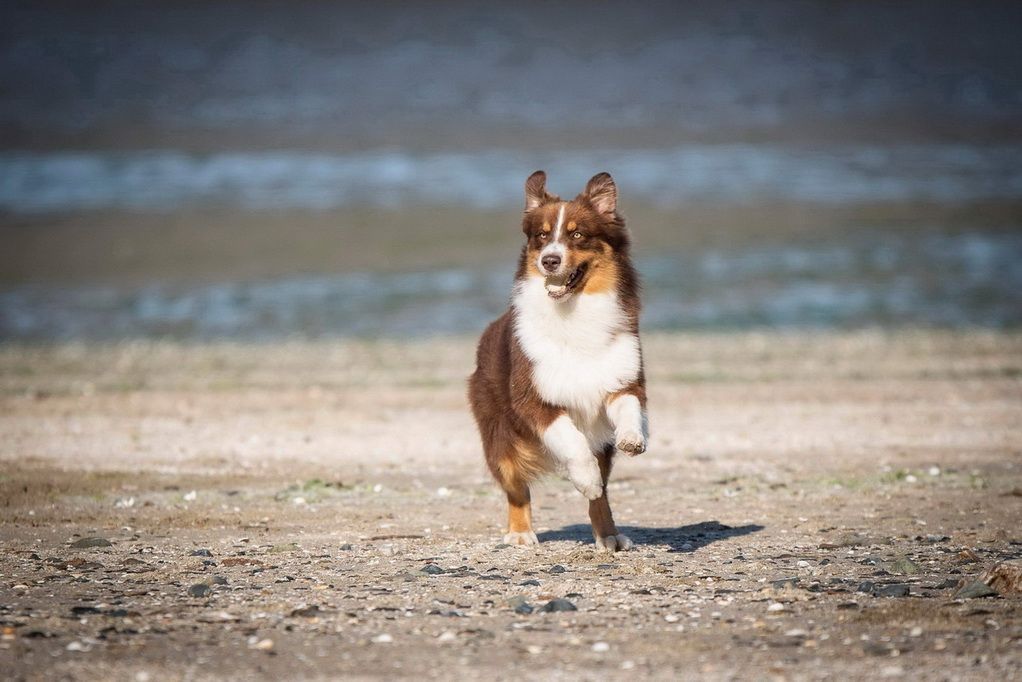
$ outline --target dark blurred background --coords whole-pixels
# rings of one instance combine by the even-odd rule
[[[0,338],[8,340],[418,335],[475,332],[504,307],[517,254],[523,179],[537,167],[547,170],[553,191],[572,197],[597,170],[616,177],[646,288],[646,329],[738,329],[754,327],[1017,327],[1022,320],[1022,8],[1019,2],[507,3],[498,8],[475,3],[177,2],[6,2],[0,10]]]

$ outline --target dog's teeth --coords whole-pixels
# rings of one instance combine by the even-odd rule
[[[562,294],[567,290],[567,286],[563,284],[559,285],[551,284],[547,284],[546,289],[548,293],[554,295],[558,295]]]

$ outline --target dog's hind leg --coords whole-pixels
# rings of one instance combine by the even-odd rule
[[[604,451],[597,455],[603,486],[603,494],[596,499],[589,502],[589,512],[595,542],[599,550],[612,552],[627,550],[633,546],[633,542],[626,536],[620,533],[615,524],[607,495],[607,484],[612,466],[612,460],[614,452],[614,446],[607,446]]]
[[[500,460],[497,469],[498,481],[506,494],[508,503],[508,530],[503,540],[506,544],[517,545],[535,545],[539,542],[532,525],[531,498],[528,482],[537,476],[539,464],[532,448],[516,447],[511,454]]]
[[[508,504],[508,530],[503,539],[504,543],[514,545],[533,545],[539,542],[532,526],[530,489],[527,485],[522,485],[514,489],[506,490]]]

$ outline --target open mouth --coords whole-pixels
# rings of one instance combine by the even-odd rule
[[[583,277],[588,267],[587,263],[582,263],[567,276],[560,281],[551,277],[547,277],[545,286],[548,294],[551,298],[560,299],[566,296],[574,290]]]

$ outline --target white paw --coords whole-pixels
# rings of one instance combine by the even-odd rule
[[[616,448],[621,451],[631,456],[642,454],[646,449],[646,440],[642,433],[634,430],[621,430],[616,435]]]
[[[503,543],[516,546],[526,546],[539,544],[539,541],[534,531],[527,531],[525,532],[510,532],[506,534],[503,539]]]
[[[634,543],[625,535],[620,534],[601,537],[594,535],[595,541],[598,551],[609,552],[626,551],[632,548]]]
[[[588,499],[593,500],[597,499],[603,495],[603,483],[598,464],[595,458],[588,455],[585,459],[575,461],[568,464],[568,478],[582,495]]]

